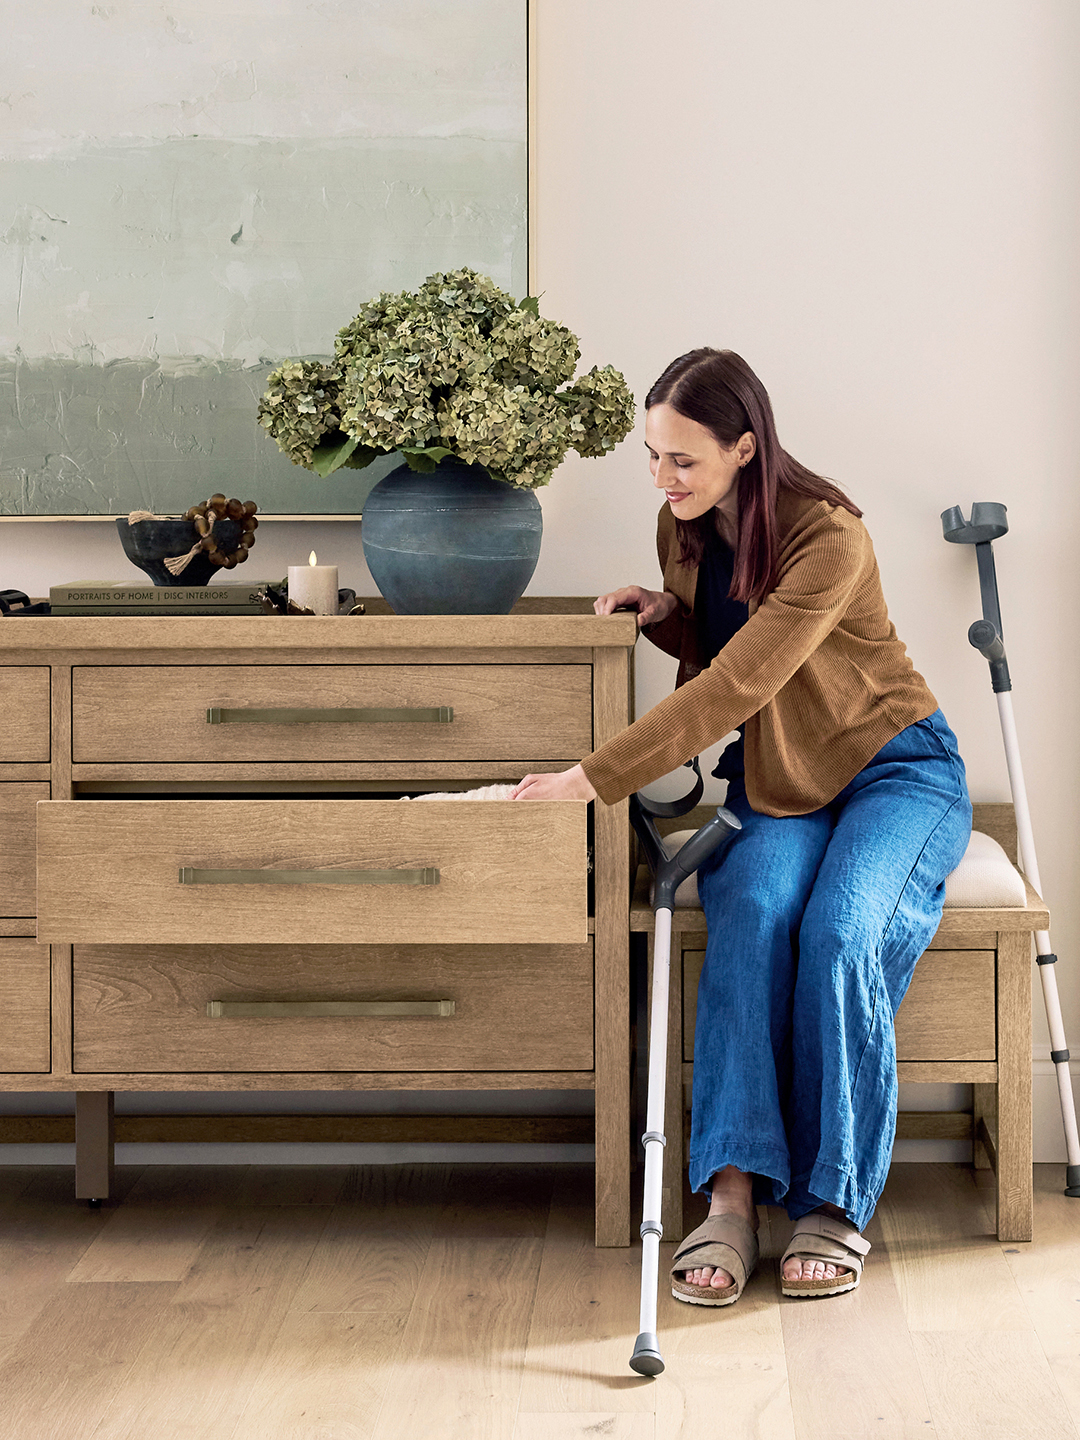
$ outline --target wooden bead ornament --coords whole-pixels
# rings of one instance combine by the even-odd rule
[[[193,521],[198,538],[190,551],[184,556],[171,557],[164,562],[171,574],[179,576],[195,553],[202,551],[215,567],[231,569],[247,560],[249,553],[255,542],[254,530],[259,526],[256,518],[257,504],[253,501],[242,502],[235,498],[227,498],[219,492],[187,510],[185,518]],[[214,534],[215,523],[226,518],[242,525],[242,533],[235,550],[227,553],[220,548]]]

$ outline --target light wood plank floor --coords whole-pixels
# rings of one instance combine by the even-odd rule
[[[1037,1167],[1035,1242],[1001,1246],[992,1235],[988,1178],[962,1166],[897,1165],[868,1234],[874,1244],[860,1290],[828,1301],[784,1300],[779,1295],[778,1262],[789,1226],[779,1211],[762,1212],[763,1262],[737,1306],[715,1312],[660,1299],[660,1338],[668,1370],[651,1382],[626,1367],[637,1327],[639,1249],[598,1251],[592,1245],[591,1171],[584,1167],[162,1168],[121,1170],[118,1201],[95,1211],[72,1201],[73,1174],[63,1167],[0,1168],[0,1437],[4,1440],[290,1440],[676,1440],[892,1440],[1080,1440],[1080,1203],[1062,1197],[1062,1167]]]

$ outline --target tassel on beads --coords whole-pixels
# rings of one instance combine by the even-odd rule
[[[200,536],[192,548],[185,554],[178,556],[165,558],[164,563],[166,567],[172,575],[179,576],[194,557],[206,548],[202,543],[204,536]],[[206,516],[207,524],[205,535],[211,535],[217,515],[211,509]]]

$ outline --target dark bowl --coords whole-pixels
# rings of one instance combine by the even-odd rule
[[[224,574],[223,567],[215,566],[204,552],[194,555],[179,575],[173,575],[164,564],[165,559],[185,555],[199,539],[194,521],[185,519],[148,519],[129,524],[127,517],[117,517],[116,524],[125,553],[131,562],[141,569],[159,586],[198,586]],[[243,531],[240,523],[230,519],[216,521],[213,533],[223,551],[230,554],[236,549]]]

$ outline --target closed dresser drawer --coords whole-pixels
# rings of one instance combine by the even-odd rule
[[[36,913],[35,878],[35,815],[38,801],[50,799],[49,783],[25,782],[0,782],[0,918],[32,917]]]
[[[593,991],[592,944],[576,946],[298,947],[218,946],[76,946],[74,950],[74,1063],[76,1073],[300,1071],[468,1071],[591,1070],[593,1063]]]
[[[592,749],[591,667],[586,665],[429,665],[251,666],[242,668],[210,665],[194,667],[80,667],[73,670],[73,758],[76,763],[303,761],[578,760]]]
[[[50,670],[43,666],[13,666],[0,669],[0,762],[47,762],[50,758]]]
[[[49,949],[38,946],[33,939],[0,938],[0,1073],[41,1073],[50,1071],[50,978]]]
[[[49,801],[38,806],[38,941],[100,943],[247,943],[289,944],[584,943],[588,936],[586,806],[583,802],[355,801],[326,800],[206,801],[202,800]]]
[[[897,1061],[961,1061],[992,1060],[996,1059],[995,958],[993,951],[956,951],[930,950],[919,959],[911,985],[897,1013],[895,1024]],[[704,951],[684,951],[684,1057],[690,1062],[693,1058],[697,988],[704,957]]]

